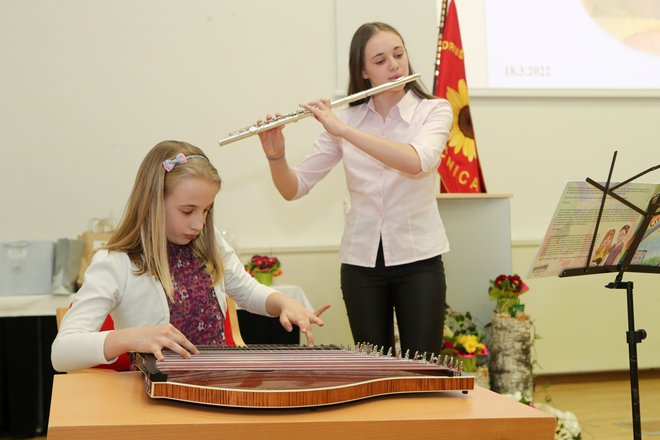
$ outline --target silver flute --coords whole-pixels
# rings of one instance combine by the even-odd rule
[[[288,123],[294,122],[312,115],[311,111],[305,110],[298,110],[258,124],[254,124],[235,131],[231,132],[224,138],[219,141],[219,145],[223,146],[269,130]],[[417,73],[408,76],[402,77],[390,82],[365,90],[331,102],[332,108],[354,102],[396,87],[416,80],[421,76]]]

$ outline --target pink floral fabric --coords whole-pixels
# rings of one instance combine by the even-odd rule
[[[195,345],[226,345],[224,325],[224,317],[215,295],[210,276],[205,271],[199,258],[195,256],[190,246],[184,246],[168,243],[168,261],[174,287],[173,300],[167,299],[170,310],[170,323],[178,329]]]

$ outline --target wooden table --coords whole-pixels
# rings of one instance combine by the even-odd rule
[[[258,439],[386,439],[417,438],[536,439],[552,440],[554,434],[555,420],[552,416],[480,387],[465,395],[455,392],[449,392],[383,396],[345,404],[307,409],[232,409],[149,398],[145,393],[141,372],[90,372],[56,375],[53,388],[48,436],[48,440],[69,439],[111,439],[132,438],[165,440],[233,438]]]

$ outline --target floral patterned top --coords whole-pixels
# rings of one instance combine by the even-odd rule
[[[168,242],[167,248],[169,266],[174,286],[173,301],[168,296],[168,303],[170,310],[170,323],[178,329],[195,345],[226,345],[224,325],[224,318],[213,288],[210,275],[206,273],[200,259],[195,255],[189,245],[182,246]]]

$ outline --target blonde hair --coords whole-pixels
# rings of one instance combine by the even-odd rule
[[[181,179],[190,176],[198,177],[221,186],[221,180],[217,171],[200,149],[188,143],[170,140],[157,143],[146,156],[140,166],[122,219],[119,226],[105,247],[108,251],[121,251],[127,253],[131,261],[136,267],[136,275],[150,274],[161,283],[167,295],[172,299],[173,293],[173,285],[168,262],[164,199]],[[222,259],[215,235],[212,206],[206,217],[206,221],[200,234],[191,244],[194,254],[200,258],[214,286],[222,279],[223,271]],[[186,156],[195,155],[203,157],[193,158],[184,164],[177,165],[168,173],[163,166],[163,161],[174,159],[179,152]]]

